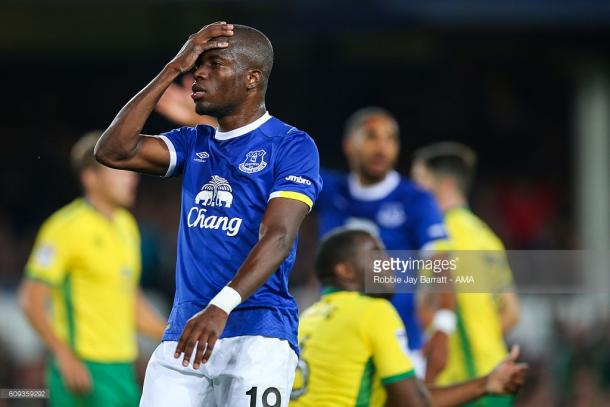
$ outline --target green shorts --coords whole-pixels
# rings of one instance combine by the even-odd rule
[[[47,385],[50,391],[50,407],[100,407],[104,406],[111,407],[130,407],[139,405],[141,391],[136,381],[133,363],[104,363],[84,361],[90,373],[92,381],[92,390],[89,394],[79,395],[73,393],[64,386],[56,360],[52,359],[48,364],[46,375]]]
[[[509,407],[513,406],[514,400],[514,396],[510,395],[489,395],[467,404],[463,407]]]

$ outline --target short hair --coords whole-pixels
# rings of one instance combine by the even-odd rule
[[[267,87],[268,81],[273,67],[274,55],[272,44],[268,37],[260,31],[252,27],[244,25],[234,24],[234,35],[228,38],[232,49],[236,50],[239,56],[248,68],[252,68],[259,69],[263,75],[263,85],[262,89],[264,93]]]
[[[346,121],[344,132],[344,139],[352,135],[356,129],[360,128],[364,123],[372,117],[377,116],[381,116],[385,117],[389,119],[395,124],[397,135],[398,137],[399,129],[398,124],[394,116],[387,110],[383,108],[374,106],[370,106],[368,107],[362,108],[353,113]]]
[[[466,196],[469,192],[474,178],[477,158],[476,154],[472,149],[463,144],[456,142],[438,142],[421,148],[415,151],[414,156],[414,162],[420,161],[430,171],[435,175],[448,176],[454,179],[457,183],[459,189]]]
[[[97,142],[102,134],[102,130],[94,130],[83,135],[73,146],[71,150],[71,165],[74,172],[79,175],[87,168],[97,167],[99,165],[94,156],[94,150]]]
[[[334,271],[336,265],[345,262],[349,262],[354,256],[357,250],[357,240],[361,238],[373,237],[367,230],[340,228],[329,232],[323,239],[316,255],[315,266],[316,276],[322,284],[331,284],[337,280]]]

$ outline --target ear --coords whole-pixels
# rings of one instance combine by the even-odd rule
[[[261,83],[262,83],[263,79],[263,75],[261,71],[256,69],[252,69],[254,70],[249,70],[247,74],[247,84],[246,86],[248,90],[252,90],[258,88]]]
[[[341,280],[346,281],[353,281],[354,277],[354,271],[352,267],[347,263],[340,263],[335,266],[335,273],[337,277]]]

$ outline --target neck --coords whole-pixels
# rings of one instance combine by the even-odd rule
[[[361,171],[360,170],[357,174],[359,183],[364,186],[368,186],[376,184],[382,181],[386,178],[387,174],[387,173],[384,174],[380,176],[373,176],[369,174],[367,174]]]
[[[219,127],[218,130],[222,132],[227,132],[244,126],[254,121],[262,116],[266,111],[265,103],[262,101],[255,106],[247,105],[237,109],[228,115],[218,118]]]
[[[442,212],[446,212],[454,208],[459,207],[463,207],[467,205],[466,199],[460,194],[456,193],[448,193],[443,196],[438,198],[438,203],[440,208]]]
[[[86,199],[93,208],[107,218],[112,219],[114,213],[118,208],[118,206],[112,203],[108,200],[94,193],[88,193],[84,195]]]
[[[359,287],[358,283],[351,281],[336,281],[335,279],[335,281],[327,285],[332,288],[344,291],[362,291],[364,290],[360,287]]]

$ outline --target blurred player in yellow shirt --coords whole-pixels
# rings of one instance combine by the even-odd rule
[[[84,195],[57,211],[42,225],[26,268],[26,275],[20,289],[21,306],[32,325],[53,354],[47,370],[47,385],[50,389],[51,406],[138,406],[140,391],[135,378],[133,363],[137,355],[136,331],[160,341],[165,323],[148,304],[138,286],[140,274],[140,238],[135,218],[125,209],[134,203],[138,179],[136,174],[100,166],[94,159],[93,150],[100,133],[90,133],[82,138],[72,149],[72,163],[83,187]],[[52,304],[52,319],[47,316],[46,304],[50,299]]]
[[[299,340],[301,353],[290,402],[290,407],[395,406],[423,406],[430,401],[428,391],[415,376],[413,365],[408,355],[407,338],[403,323],[391,303],[385,299],[364,295],[365,272],[372,268],[371,260],[373,255],[381,255],[381,247],[377,240],[367,232],[359,230],[336,231],[322,242],[316,261],[316,271],[319,279],[325,287],[321,300],[305,311],[301,318],[299,329]],[[525,365],[515,363],[519,351],[516,347],[509,357],[502,361],[492,373],[483,377],[450,387],[441,388],[429,387],[433,406],[453,406],[462,404],[487,394],[503,394],[516,391],[524,382],[526,371]]]
[[[517,296],[513,289],[512,276],[501,241],[485,223],[470,211],[467,204],[467,194],[473,178],[476,158],[473,151],[461,144],[445,142],[424,147],[415,153],[411,176],[416,183],[433,193],[442,211],[453,249],[459,254],[460,250],[466,263],[465,272],[494,283],[493,287],[479,286],[478,290],[489,292],[457,293],[455,330],[451,335],[448,361],[446,366],[435,382],[440,385],[452,384],[489,373],[497,363],[508,354],[503,336],[517,323],[519,316],[519,304]],[[485,398],[472,405],[483,406],[500,406],[511,401],[507,398]]]

